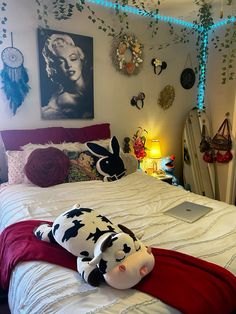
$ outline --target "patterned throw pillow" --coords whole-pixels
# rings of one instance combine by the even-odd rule
[[[11,184],[19,184],[24,182],[24,178],[25,176],[24,171],[25,159],[25,155],[24,151],[6,151],[7,160],[8,168],[8,183]]]
[[[63,152],[68,156],[70,160],[70,164],[68,178],[68,182],[88,181],[93,180],[102,180],[102,176],[100,175],[96,169],[96,163],[98,159],[98,158],[93,155],[88,151],[70,151],[64,150]]]

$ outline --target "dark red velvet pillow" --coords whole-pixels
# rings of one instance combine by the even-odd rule
[[[25,166],[25,173],[28,179],[33,183],[41,187],[47,187],[62,183],[64,182],[67,176],[69,171],[70,161],[68,157],[60,150],[53,147],[42,149],[37,149],[32,152],[28,158],[27,162]]]

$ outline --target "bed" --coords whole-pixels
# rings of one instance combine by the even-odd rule
[[[101,180],[97,180],[63,183],[43,188],[28,182],[24,182],[17,184],[7,184],[0,189],[0,233],[7,227],[17,222],[32,219],[53,221],[58,215],[76,203],[93,208],[110,218],[113,222],[123,224],[135,232],[143,230],[144,234],[142,241],[151,246],[185,253],[223,267],[236,276],[236,210],[234,206],[192,193],[181,188],[168,184],[139,171],[135,171],[113,182],[105,182]],[[180,311],[156,298],[135,289],[117,290],[110,287],[105,283],[98,287],[93,287],[85,283],[75,271],[41,261],[20,262],[12,271],[8,294],[9,306],[12,314],[56,313],[60,314],[71,313],[97,313],[101,314],[120,313],[166,313],[180,313]],[[190,224],[163,214],[164,211],[175,205],[179,204],[184,201],[189,201],[212,207],[212,211],[194,223]],[[33,140],[29,136],[21,135],[17,140],[18,144],[13,140],[9,131],[2,133],[6,149],[16,150]],[[83,138],[82,142],[110,137],[109,123],[95,128],[96,132],[91,136]],[[44,144],[53,140],[48,136],[44,139],[41,134],[34,142]],[[71,141],[71,138],[57,138],[57,143],[64,141]],[[6,141],[9,136],[12,142]],[[78,134],[84,130],[76,130]],[[98,130],[103,130],[100,135]],[[74,143],[78,140],[74,137]]]

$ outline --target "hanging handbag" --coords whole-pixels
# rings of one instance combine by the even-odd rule
[[[225,118],[218,131],[213,138],[210,145],[212,149],[224,151],[230,151],[232,147],[232,142],[231,138],[230,133],[229,123],[227,118]]]
[[[209,150],[205,152],[204,152],[203,156],[203,160],[208,163],[212,163],[216,162],[215,152],[214,149],[211,149]]]
[[[204,123],[203,125],[201,135],[201,140],[199,148],[200,148],[200,152],[202,153],[207,152],[210,148],[210,144],[206,137],[206,128]]]

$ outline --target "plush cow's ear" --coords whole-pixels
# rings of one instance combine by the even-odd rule
[[[112,234],[108,236],[103,243],[102,243],[100,248],[101,252],[104,252],[107,248],[111,246],[112,242]]]
[[[131,237],[134,241],[137,240],[135,234],[128,228],[120,224],[118,224],[118,227],[125,233],[131,236]]]

